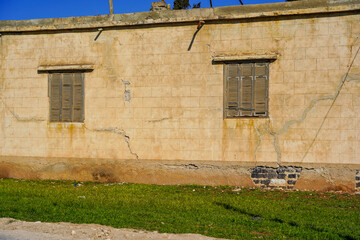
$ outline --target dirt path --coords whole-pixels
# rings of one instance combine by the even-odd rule
[[[210,240],[215,238],[206,237],[198,234],[171,234],[128,229],[120,229],[94,224],[83,224],[59,223],[26,222],[8,218],[0,218],[0,240],[71,240],[125,240],[155,240],[159,239],[186,240]]]

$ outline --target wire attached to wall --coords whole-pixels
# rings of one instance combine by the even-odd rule
[[[339,90],[337,91],[331,104],[325,116],[322,121],[320,126],[317,131],[315,136],[307,150],[304,155],[301,161],[302,162],[303,162],[313,145],[317,138],[325,122],[338,97],[349,75],[351,69],[360,50],[360,47],[359,47],[346,73],[341,83],[340,84]],[[356,38],[358,39],[354,42],[356,43],[359,38]]]

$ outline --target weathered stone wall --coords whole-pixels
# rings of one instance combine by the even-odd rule
[[[265,167],[259,167],[261,166],[251,169],[251,177],[255,185],[262,188],[274,188],[293,189],[294,185],[296,184],[297,180],[300,176],[302,169],[301,167],[286,167],[282,166],[277,168]]]
[[[360,11],[330,13],[303,14],[294,10],[292,15],[274,17],[230,19],[226,21],[217,20],[207,21],[195,38],[191,51],[187,51],[198,23],[189,23],[111,28],[105,28],[96,41],[97,29],[3,33],[0,38],[0,98],[0,152],[4,175],[14,177],[25,176],[20,169],[32,169],[31,156],[41,160],[43,166],[50,166],[54,163],[64,163],[56,170],[49,168],[47,175],[41,170],[40,178],[53,177],[98,180],[103,176],[88,165],[89,159],[103,159],[100,164],[113,176],[110,180],[124,180],[114,165],[126,161],[129,165],[154,161],[161,165],[166,161],[178,162],[185,165],[203,163],[215,167],[217,176],[228,179],[217,183],[241,184],[231,172],[221,164],[230,163],[234,166],[246,163],[246,171],[240,171],[239,175],[245,176],[244,185],[252,185],[250,168],[256,170],[256,166],[276,167],[281,166],[301,167],[307,164],[351,166],[344,185],[351,189],[355,189],[354,173],[360,162],[360,56],[356,57],[360,44]],[[276,55],[277,59],[270,64],[269,109],[269,118],[223,119],[223,65],[212,63],[215,56],[258,56],[267,54]],[[65,65],[72,64],[94,64],[94,71],[85,73],[85,124],[59,123],[49,123],[48,74],[38,74],[38,66]],[[277,167],[276,178],[286,180],[284,186],[311,185],[311,182],[302,181],[303,173],[295,175],[299,183],[289,183],[292,174],[281,177]],[[70,158],[88,168],[86,177],[80,178],[66,159]],[[136,170],[137,178],[128,174],[126,179],[152,179],[156,171],[148,171],[143,167],[143,172]],[[182,182],[169,170],[161,182],[170,183]],[[331,185],[338,185],[321,167],[321,174],[303,176],[321,176]],[[202,171],[202,175],[185,182],[207,184],[199,178],[207,179],[208,171]],[[254,185],[271,186],[265,180],[268,176],[263,177]],[[12,157],[17,157],[21,160],[15,162]]]

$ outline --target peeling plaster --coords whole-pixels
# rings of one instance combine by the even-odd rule
[[[130,82],[128,81],[121,80],[124,85],[124,101],[126,102],[130,102],[131,98],[131,95],[130,90],[127,89],[127,85],[130,85]]]
[[[331,175],[329,171],[328,172],[326,168],[318,168],[320,169],[315,169],[316,172],[326,180],[326,182],[331,183],[329,184],[335,185],[334,179]]]
[[[160,166],[170,168],[182,168],[194,170],[204,169],[221,170],[221,171],[234,170],[239,171],[237,170],[242,170],[248,174],[249,175],[250,174],[250,170],[246,167],[244,167],[237,165],[229,165],[221,166],[214,164],[208,164],[200,163],[193,164],[195,163],[183,164],[175,164],[166,163],[162,164],[157,164],[157,166]],[[224,175],[226,175],[226,172],[223,172]]]

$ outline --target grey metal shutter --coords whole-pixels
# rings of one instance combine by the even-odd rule
[[[84,113],[83,115],[84,95],[83,87],[84,89],[83,80],[83,74],[81,73],[75,73],[74,75],[73,88],[73,122],[83,122],[84,118],[83,120]]]
[[[50,91],[50,121],[52,122],[56,122],[60,121],[61,105],[61,79],[61,74],[52,74],[48,77],[50,77],[50,86],[51,84]]]

